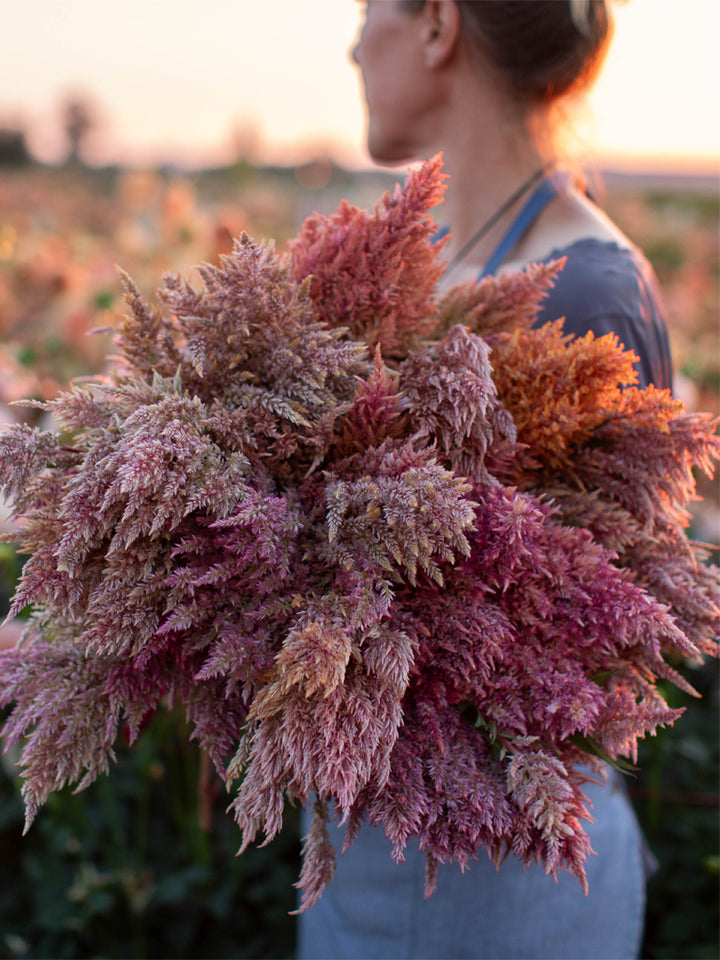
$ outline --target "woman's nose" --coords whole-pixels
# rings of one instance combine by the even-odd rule
[[[358,40],[348,51],[348,57],[354,64],[359,66],[358,52],[360,44]]]

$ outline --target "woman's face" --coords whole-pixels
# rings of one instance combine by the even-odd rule
[[[398,0],[370,0],[365,5],[365,19],[359,39],[352,51],[352,57],[361,69],[368,114],[367,142],[370,155],[377,162],[391,165],[405,163],[425,155],[426,147],[424,131],[427,127],[428,112],[434,103],[434,86],[432,77],[425,68],[421,15],[407,11]]]

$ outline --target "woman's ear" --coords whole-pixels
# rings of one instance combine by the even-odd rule
[[[461,24],[460,12],[454,0],[427,0],[422,11],[423,25],[424,54],[426,66],[433,70],[445,66],[454,56],[459,43]]]

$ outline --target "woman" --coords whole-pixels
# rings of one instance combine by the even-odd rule
[[[368,150],[380,164],[408,163],[442,151],[449,180],[442,216],[450,229],[446,285],[562,255],[568,259],[538,322],[564,317],[566,333],[614,333],[638,355],[639,383],[670,387],[671,369],[667,336],[653,272],[644,257],[561,169],[556,144],[558,105],[566,95],[586,88],[600,67],[612,30],[604,0],[369,0],[363,31],[352,55],[362,72],[368,111]],[[639,955],[644,905],[642,842],[637,823],[620,784],[611,773],[606,786],[587,785],[595,823],[587,828],[596,855],[588,861],[589,896],[585,898],[577,881],[563,872],[555,883],[535,865],[526,870],[510,858],[497,870],[482,856],[465,874],[449,863],[441,867],[436,892],[426,901],[423,896],[424,859],[417,847],[408,849],[405,863],[393,864],[383,831],[365,826],[351,848],[338,859],[335,877],[317,906],[300,917],[299,955],[303,958],[463,958],[625,958]],[[333,838],[341,848],[342,830]]]
[[[490,272],[567,254],[569,260],[540,321],[566,316],[565,332],[616,332],[626,347],[641,355],[640,382],[670,387],[669,348],[654,277],[648,263],[611,221],[561,171],[557,150],[559,107],[567,96],[585,88],[598,72],[610,41],[611,24],[604,0],[494,0],[490,2],[370,1],[362,34],[352,54],[362,71],[368,110],[368,148],[373,159],[382,164],[407,163],[442,151],[449,184],[441,214],[453,233],[446,252],[450,260],[445,283],[452,284]],[[497,250],[526,200],[535,201],[502,250]]]

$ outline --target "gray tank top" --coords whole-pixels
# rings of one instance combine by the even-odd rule
[[[653,384],[660,388],[672,388],[671,353],[660,293],[653,269],[641,252],[635,248],[625,249],[615,243],[588,238],[551,252],[545,261],[566,257],[566,263],[543,305],[536,326],[564,316],[564,332],[580,336],[591,330],[597,337],[614,332],[625,348],[633,351],[640,358],[636,366],[641,387]]]
[[[566,257],[566,263],[543,305],[536,326],[563,317],[565,332],[580,336],[592,331],[597,337],[614,332],[625,348],[630,349],[640,358],[636,366],[641,388],[651,383],[661,388],[672,388],[672,364],[663,306],[655,274],[650,264],[636,247],[624,248],[614,242],[587,238],[551,252],[543,261]],[[570,178],[566,172],[555,172],[547,176],[532,193],[514,219],[488,260],[480,277],[495,273],[552,199],[569,186]]]

